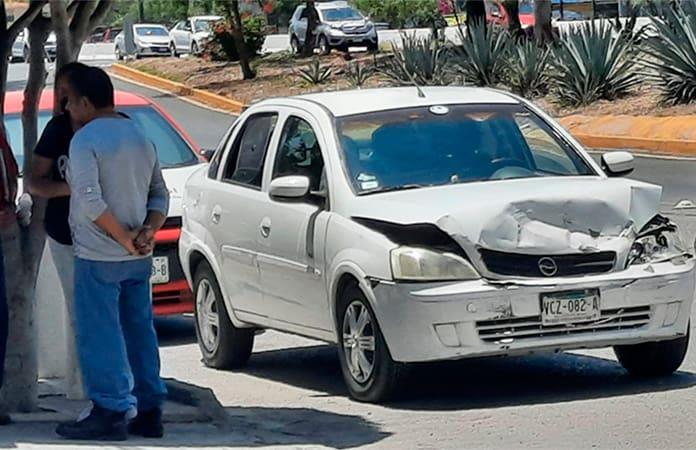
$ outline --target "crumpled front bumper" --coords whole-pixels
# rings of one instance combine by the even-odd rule
[[[669,339],[684,335],[689,321],[696,283],[696,261],[692,258],[680,265],[669,262],[631,267],[623,271],[591,276],[550,279],[524,279],[495,282],[484,280],[449,283],[415,284],[374,281],[372,291],[374,308],[384,336],[393,358],[402,362],[420,362],[482,356],[522,354],[545,350],[553,351],[611,346]],[[568,326],[546,326],[541,324],[541,295],[555,292],[599,288],[602,317],[596,321]]]

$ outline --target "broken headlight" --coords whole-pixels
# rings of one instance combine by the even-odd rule
[[[676,225],[664,216],[658,215],[641,230],[631,248],[628,258],[627,265],[654,263],[669,261],[678,262],[688,255],[687,248],[684,244],[679,233]]]
[[[480,276],[473,266],[464,258],[452,253],[441,253],[425,249],[412,247],[399,247],[391,252],[391,263],[393,276],[396,280],[413,281],[446,281],[479,279]]]

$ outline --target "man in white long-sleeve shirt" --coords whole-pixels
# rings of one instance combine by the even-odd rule
[[[101,440],[124,440],[128,432],[148,437],[162,437],[161,407],[167,392],[160,377],[158,345],[153,323],[150,282],[154,234],[165,222],[170,197],[162,176],[155,147],[134,123],[115,112],[113,87],[107,74],[101,69],[89,67],[69,74],[68,111],[81,126],[71,141],[67,176],[71,194],[69,221],[75,250],[75,315],[78,352],[87,393],[94,405],[91,414],[84,420],[59,426],[57,433],[69,439]],[[137,405],[138,417],[127,427],[126,412]]]

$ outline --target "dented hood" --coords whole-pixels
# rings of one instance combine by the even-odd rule
[[[632,242],[636,233],[658,213],[662,190],[659,186],[626,179],[609,179],[597,177],[554,177],[472,183],[402,191],[358,197],[352,216],[402,224],[432,223],[450,235],[466,250],[480,247],[500,251],[533,254],[555,254],[609,250],[625,252]]]

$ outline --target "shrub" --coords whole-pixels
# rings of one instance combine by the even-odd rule
[[[585,23],[564,33],[559,43],[552,51],[552,66],[551,77],[555,84],[554,91],[558,101],[563,105],[574,106],[586,105],[601,99],[612,100],[625,95],[640,82],[637,71],[637,53],[634,39],[614,34],[611,25],[604,23]]]
[[[548,93],[549,83],[549,62],[550,48],[546,46],[541,46],[530,40],[522,40],[519,44],[515,45],[510,52],[510,62],[505,74],[505,80],[513,92],[524,97],[534,97],[544,95]]]
[[[654,19],[657,36],[646,41],[645,50],[648,56],[645,63],[654,72],[647,74],[659,87],[665,102],[672,105],[688,103],[696,101],[696,15],[686,15],[681,9],[675,10],[670,10],[665,13],[667,17]]]
[[[232,33],[233,26],[230,22],[223,20],[214,25],[212,32],[212,37],[205,45],[203,49],[203,57],[210,60],[217,61],[238,61],[239,57]],[[265,30],[266,24],[264,19],[254,16],[243,17],[244,39],[247,49],[251,56],[257,55],[262,48],[265,40]]]
[[[375,75],[375,71],[374,67],[369,67],[357,61],[349,64],[346,70],[346,76],[351,86],[359,88],[365,85],[366,82]]]
[[[511,41],[507,33],[497,28],[493,29],[478,23],[470,27],[465,35],[460,31],[461,44],[455,47],[453,53],[453,62],[456,69],[463,77],[465,83],[477,86],[494,86],[499,83],[504,73]]]
[[[418,37],[414,34],[409,35],[403,34],[402,39],[402,47],[393,46],[393,56],[385,61],[378,70],[389,79],[392,84],[399,86],[418,84],[419,85],[437,85],[448,84],[449,74],[446,65],[447,54],[444,47],[436,40],[431,37]]]
[[[333,74],[333,68],[331,65],[323,66],[321,64],[319,58],[314,58],[306,67],[298,69],[296,73],[299,77],[311,84],[316,85],[322,84],[330,80],[330,79]]]

